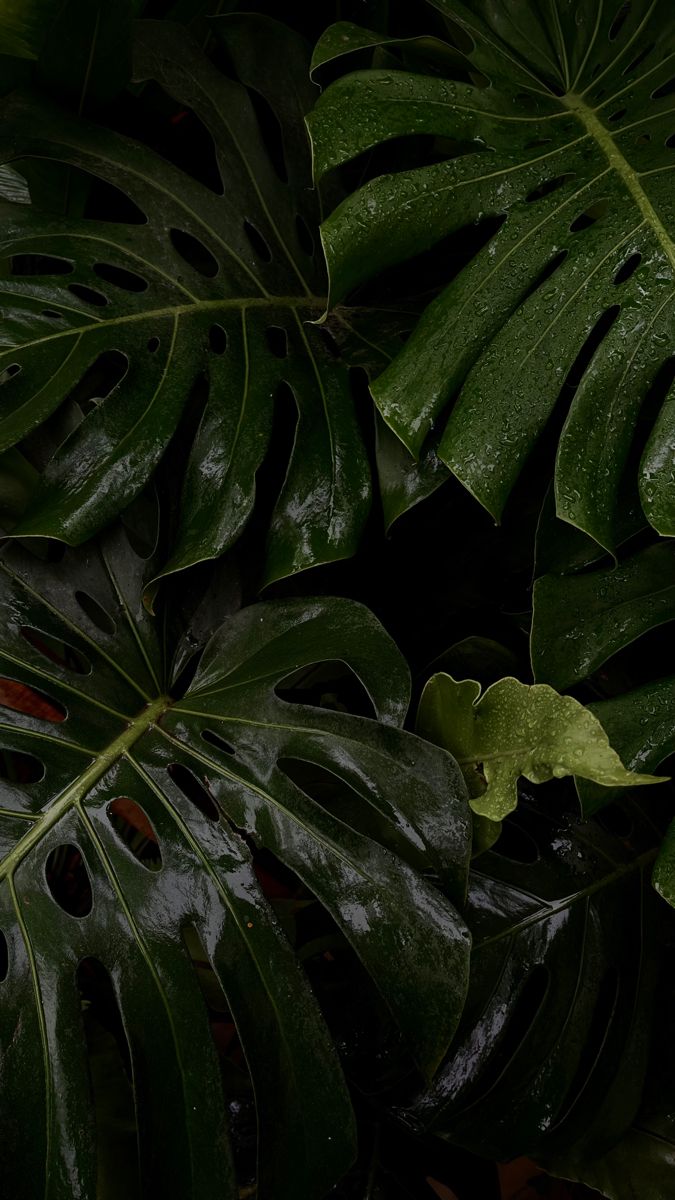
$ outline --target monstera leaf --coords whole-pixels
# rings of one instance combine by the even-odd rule
[[[536,680],[563,689],[568,688],[588,676],[612,655],[651,629],[675,619],[675,547],[670,543],[659,543],[626,558],[618,566],[602,568],[578,574],[546,575],[536,581],[533,596],[533,619],[531,643],[532,663]]]
[[[613,813],[613,833],[595,821],[582,823],[560,816],[560,800],[552,806],[522,804],[515,816],[508,818],[497,846],[477,859],[471,878],[467,916],[474,938],[469,996],[452,1052],[436,1080],[403,1115],[413,1126],[428,1128],[480,1155],[502,1159],[526,1153],[546,1161],[573,1148],[579,1159],[603,1153],[626,1131],[638,1110],[648,1054],[659,942],[670,914],[649,887],[648,868],[655,856],[652,827],[635,805]]]
[[[3,315],[1,448],[10,447],[41,426],[68,396],[77,401],[85,416],[52,456],[17,534],[54,536],[76,545],[92,535],[139,493],[175,433],[189,397],[194,439],[183,486],[180,524],[168,572],[219,555],[240,533],[253,507],[256,475],[269,446],[277,394],[290,388],[299,416],[285,479],[272,520],[267,580],[352,553],[370,504],[369,469],[356,418],[348,371],[335,339],[310,325],[325,307],[322,256],[312,248],[318,213],[302,119],[313,98],[304,43],[286,28],[263,18],[223,17],[215,26],[240,81],[228,78],[202,56],[184,29],[170,24],[138,23],[134,77],[155,80],[172,98],[165,120],[189,118],[205,148],[197,153],[205,173],[211,141],[215,155],[206,186],[144,146],[32,99],[15,95],[4,102],[0,159],[54,160],[108,185],[106,219],[57,219],[26,206],[3,205],[2,250],[12,269],[0,282]],[[349,314],[341,315],[338,331],[378,358],[370,339],[353,335]],[[194,388],[209,391],[200,418]],[[253,101],[268,117],[264,136]]]
[[[675,223],[672,201],[674,129],[675,13],[669,0],[612,1],[522,0],[432,0],[465,55],[463,69],[442,78],[436,58],[425,73],[388,66],[350,74],[329,86],[309,118],[317,177],[390,139],[424,135],[433,140],[430,164],[396,173],[382,172],[338,206],[321,227],[330,273],[331,306],[362,282],[437,245],[463,228],[476,245],[488,242],[429,305],[410,339],[371,389],[386,422],[414,456],[420,455],[430,439],[440,458],[497,519],[559,397],[566,408],[555,468],[556,513],[611,549],[617,539],[617,500],[624,471],[642,447],[635,437],[640,410],[647,396],[653,427],[641,454],[638,476],[642,505],[651,524],[662,534],[675,534],[675,401],[673,394]],[[317,49],[317,62],[336,56],[340,39],[331,30]],[[342,48],[352,49],[359,41],[350,26]],[[365,47],[375,39],[366,32],[359,43]]]
[[[671,1032],[672,988],[666,992],[657,1008],[654,1050],[648,1073],[641,1105],[633,1123],[619,1142],[600,1158],[581,1160],[572,1152],[546,1165],[557,1175],[580,1181],[597,1190],[609,1200],[635,1200],[646,1195],[652,1200],[668,1200],[672,1192],[673,1169],[675,1165],[675,1143],[673,1117],[673,1054]]]
[[[259,604],[235,614],[211,637],[188,688],[185,644],[178,642],[173,672],[165,622],[157,628],[141,604],[145,580],[154,570],[118,527],[105,541],[51,562],[11,542],[0,563],[2,683],[0,833],[0,1089],[3,1128],[2,1177],[9,1196],[89,1198],[95,1194],[95,1141],[77,977],[85,966],[103,976],[118,1023],[136,1108],[138,1151],[144,1195],[237,1197],[220,1074],[197,974],[207,970],[238,1034],[253,1083],[259,1126],[258,1193],[263,1198],[320,1197],[348,1166],[353,1152],[352,1115],[340,1067],[308,983],[257,879],[255,857],[263,849],[296,875],[326,910],[371,976],[422,1072],[429,1075],[445,1053],[461,1012],[467,977],[469,933],[455,906],[405,860],[416,864],[462,904],[469,853],[468,807],[459,769],[448,754],[399,729],[407,707],[409,673],[393,643],[368,611],[352,601],[326,599]],[[376,720],[282,698],[286,680],[308,664],[327,661],[347,663],[366,688]],[[332,778],[341,795],[326,806],[310,785],[296,782],[298,764]]]

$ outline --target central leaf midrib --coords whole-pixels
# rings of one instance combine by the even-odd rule
[[[59,330],[40,338],[18,343],[3,350],[0,358],[10,356],[22,350],[66,337],[80,335],[138,321],[150,321],[166,317],[179,317],[187,314],[228,309],[243,310],[249,308],[286,308],[294,310],[305,308],[325,309],[326,297],[304,296],[270,296],[262,298],[225,297],[212,300],[198,300],[184,304],[172,305],[125,314],[117,317],[101,318],[87,325],[71,326],[64,330]]]
[[[560,912],[564,911],[580,901],[589,899],[599,892],[638,870],[643,871],[657,856],[659,847],[652,847],[637,858],[617,865],[615,870],[576,892],[552,901],[547,901],[543,898],[534,898],[541,900],[541,906],[534,912],[529,914],[517,923],[479,941],[474,941],[472,953],[476,953],[506,938],[510,938],[540,922],[549,920]],[[489,880],[491,876],[479,871],[475,871],[476,876]]]
[[[120,757],[126,754],[147,730],[169,707],[172,702],[168,696],[161,695],[141,711],[113,741],[100,751],[88,768],[79,775],[37,819],[0,864],[0,881],[11,876],[26,856],[43,838],[50,829],[74,806],[84,798]]]
[[[675,243],[654,208],[640,181],[640,175],[630,164],[620,150],[610,132],[599,119],[594,110],[585,103],[581,97],[573,93],[569,93],[561,99],[565,105],[581,122],[588,135],[596,142],[612,169],[616,172],[637,206],[645,221],[652,230],[675,275]]]

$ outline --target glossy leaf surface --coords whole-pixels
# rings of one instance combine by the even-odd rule
[[[599,720],[622,759],[631,770],[657,770],[668,756],[675,752],[675,677],[670,676],[655,681],[611,699],[591,704],[589,708]],[[577,785],[584,812],[590,814],[618,797],[614,788],[595,785],[585,780],[578,780]]]
[[[240,611],[210,638],[188,691],[175,690],[165,632],[145,612],[141,594],[154,565],[138,556],[121,529],[102,544],[70,552],[54,564],[11,544],[0,561],[2,708],[0,723],[0,950],[0,1038],[3,1184],[16,1200],[91,1200],[96,1178],[95,1138],[76,971],[93,962],[119,1009],[137,1112],[140,1179],[148,1195],[237,1197],[220,1071],[198,978],[206,970],[231,1015],[253,1082],[259,1129],[258,1195],[276,1200],[321,1197],[349,1164],[354,1149],[351,1110],[337,1058],[313,995],[255,874],[255,853],[263,848],[293,872],[324,906],[373,979],[421,1069],[429,1074],[445,1053],[461,1012],[467,980],[469,936],[459,912],[405,860],[434,875],[461,904],[465,893],[469,846],[468,807],[460,773],[450,756],[398,728],[407,708],[408,673],[397,649],[368,610],[350,601],[325,599],[261,604]],[[367,690],[376,718],[358,717],[282,698],[287,678],[325,659],[347,663]],[[291,778],[294,761],[328,772],[351,801],[335,812]],[[153,870],[131,849],[154,833]],[[179,648],[175,670],[183,673],[184,653]],[[203,963],[194,963],[195,937]]]
[[[660,543],[627,558],[616,567],[593,570],[576,575],[546,575],[535,582],[533,598],[534,607],[531,642],[532,663],[535,679],[563,690],[580,681],[600,666],[611,656],[649,630],[675,619],[675,548],[669,543]]]
[[[472,811],[497,823],[515,809],[518,802],[517,781],[522,775],[534,784],[574,774],[606,786],[624,787],[661,782],[659,778],[626,770],[597,718],[574,698],[561,696],[547,685],[526,685],[513,678],[500,679],[481,693],[481,684],[471,679],[458,681],[445,673],[434,675],[425,687],[419,706],[417,728],[422,735],[451,752],[462,768],[468,781]]]
[[[618,835],[593,822],[579,823],[560,816],[560,804],[521,805],[517,814],[507,820],[498,845],[478,859],[471,876],[467,916],[474,938],[470,992],[453,1050],[433,1085],[419,1097],[408,1118],[479,1154],[504,1160],[524,1153],[545,1161],[573,1146],[580,1156],[590,1157],[609,1148],[629,1126],[639,1106],[648,1052],[657,958],[655,947],[668,914],[649,887],[649,869],[654,858],[653,831],[636,809],[629,808]]]
[[[415,457],[432,434],[440,458],[498,519],[527,458],[559,401],[567,406],[554,472],[557,514],[608,547],[616,545],[618,497],[646,396],[658,412],[638,469],[642,505],[649,521],[661,534],[675,534],[673,399],[675,213],[672,200],[675,20],[669,0],[637,0],[626,8],[621,2],[508,0],[498,6],[483,0],[433,0],[434,7],[457,28],[465,64],[440,76],[435,62],[424,71],[388,68],[352,73],[330,85],[309,117],[317,177],[392,139],[436,138],[437,153],[430,165],[380,174],[341,203],[322,225],[333,304],[379,273],[429,250],[460,229],[470,237],[486,218],[501,222],[487,243],[428,306],[412,336],[371,390],[387,423]],[[336,54],[336,34],[328,30],[314,55],[317,61]]]
[[[675,1166],[675,1106],[672,1040],[670,1036],[673,998],[671,989],[670,995],[666,992],[657,1011],[657,1031],[654,1049],[640,1108],[631,1126],[619,1142],[600,1158],[581,1160],[572,1152],[548,1165],[554,1174],[585,1183],[611,1200],[670,1200]]]
[[[266,573],[267,581],[353,552],[370,504],[369,469],[356,418],[347,368],[325,333],[308,323],[323,311],[323,262],[312,241],[318,211],[301,117],[313,100],[305,44],[287,28],[259,17],[224,17],[213,26],[238,74],[237,82],[215,69],[178,25],[139,22],[134,73],[137,80],[153,79],[170,97],[169,116],[187,115],[215,155],[209,183],[191,177],[143,145],[27,98],[8,98],[3,111],[0,159],[47,158],[99,179],[118,191],[115,220],[50,218],[28,207],[4,206],[2,248],[13,269],[0,285],[5,316],[0,367],[4,372],[0,446],[12,446],[48,419],[68,396],[75,397],[85,416],[50,459],[20,532],[57,537],[77,545],[107,523],[141,489],[166,450],[198,383],[208,391],[186,469],[176,544],[165,574],[218,555],[240,534],[254,503],[256,474],[269,448],[278,394],[289,388],[298,419],[285,478],[273,516]],[[251,99],[270,108],[279,127],[274,160]],[[25,274],[26,255],[43,256],[41,272]],[[339,326],[356,339],[348,313]],[[95,372],[104,367],[104,391]],[[368,355],[379,355],[368,339]]]

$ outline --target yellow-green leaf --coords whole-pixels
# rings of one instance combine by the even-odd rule
[[[431,677],[422,694],[418,717],[418,733],[449,750],[459,762],[467,780],[474,812],[497,822],[517,807],[517,781],[522,775],[535,784],[573,774],[607,786],[632,786],[661,782],[664,778],[626,770],[596,716],[572,697],[560,695],[548,685],[526,685],[513,678],[504,678],[487,688],[481,697],[481,685],[475,680],[458,681],[443,672]]]

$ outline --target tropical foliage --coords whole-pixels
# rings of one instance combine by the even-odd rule
[[[0,1092],[2,1177],[11,1200],[252,1200],[511,1200],[500,1163],[526,1155],[544,1168],[550,1196],[669,1199],[675,1186],[672,1078],[675,849],[670,756],[675,752],[674,572],[675,436],[673,388],[675,19],[667,0],[430,0],[417,5],[349,0],[314,11],[295,3],[0,0],[0,526]]]

